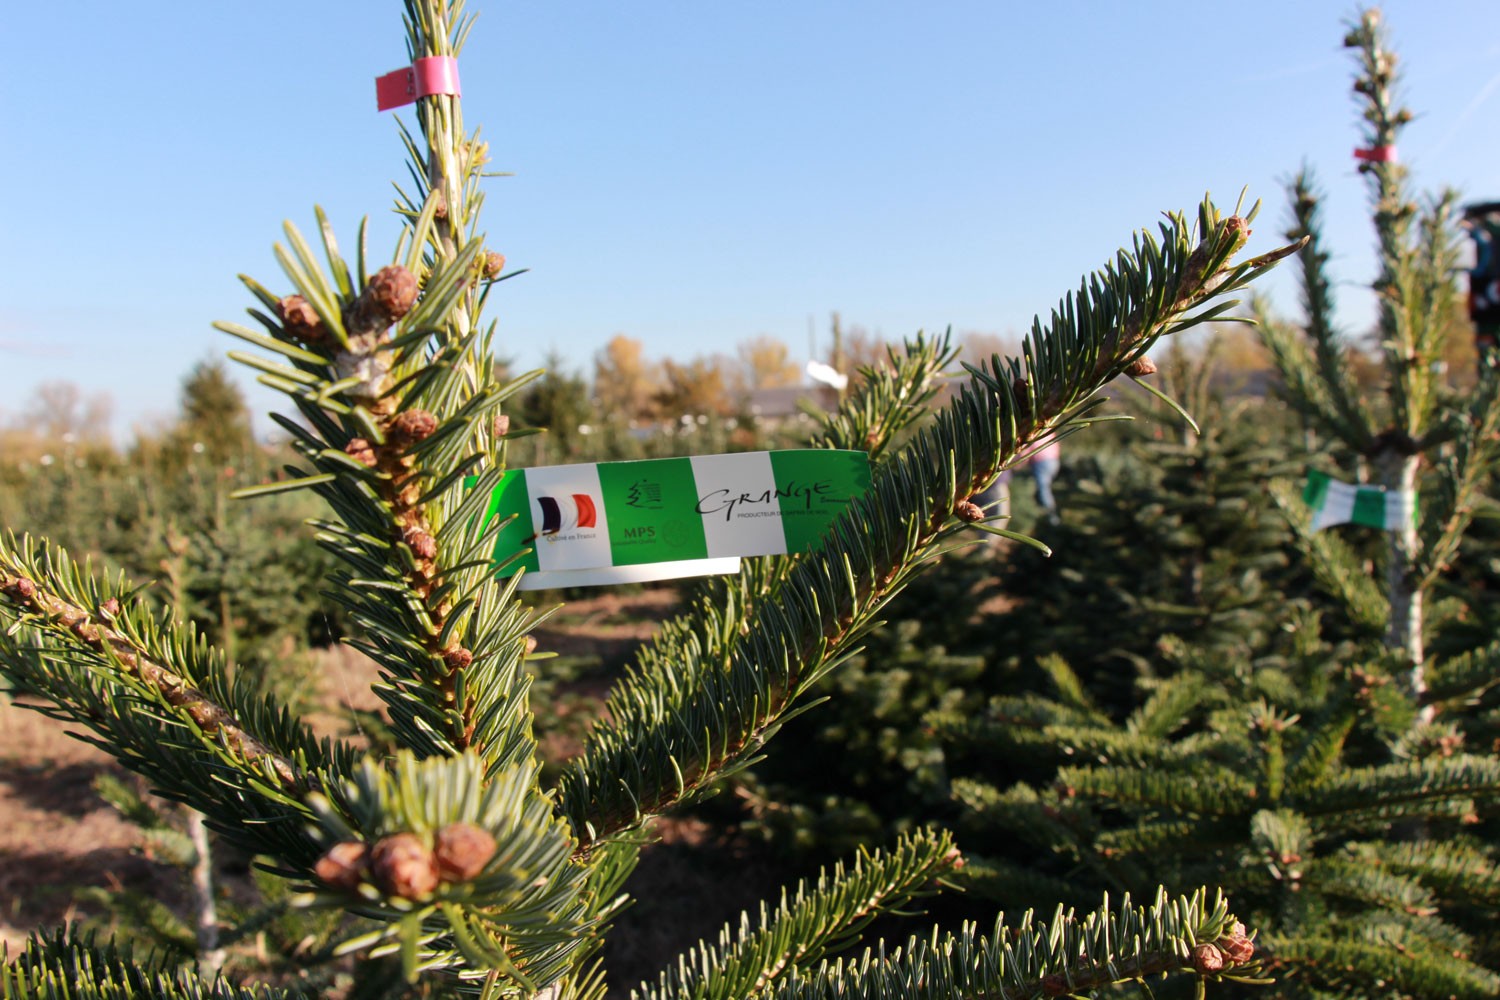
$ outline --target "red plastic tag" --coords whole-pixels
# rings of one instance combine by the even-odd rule
[[[411,66],[376,77],[377,111],[384,111],[413,103],[419,98],[436,94],[461,95],[456,58],[449,56],[419,58]]]
[[[1396,151],[1394,146],[1382,146],[1370,148],[1358,148],[1353,152],[1356,159],[1368,162],[1394,162],[1396,158]]]

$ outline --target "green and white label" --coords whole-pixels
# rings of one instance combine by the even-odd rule
[[[521,589],[628,582],[738,571],[738,557],[811,551],[846,504],[870,487],[869,459],[865,452],[809,449],[547,467],[506,471],[492,493],[486,517],[510,518],[499,533],[493,555],[499,562],[530,548],[502,572],[528,571]]]
[[[1350,523],[1385,530],[1400,530],[1402,526],[1413,524],[1417,514],[1417,498],[1414,492],[1389,491],[1381,487],[1343,483],[1320,471],[1310,469],[1303,495],[1304,502],[1313,509],[1312,530],[1316,531],[1339,524]]]

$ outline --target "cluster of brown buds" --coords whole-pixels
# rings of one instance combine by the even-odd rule
[[[1254,954],[1255,948],[1242,923],[1236,921],[1227,933],[1211,943],[1201,943],[1193,948],[1192,957],[1194,969],[1201,975],[1217,973],[1229,966],[1248,964]]]
[[[411,311],[419,295],[419,282],[414,274],[401,265],[388,265],[371,276],[358,297],[347,307],[344,318],[351,334],[383,331]],[[301,294],[293,294],[280,299],[276,309],[286,334],[293,339],[308,345],[325,344],[328,339],[328,329],[312,304]]]
[[[351,891],[368,880],[387,895],[416,900],[429,897],[440,884],[468,881],[479,875],[495,853],[497,844],[488,832],[467,822],[444,826],[432,838],[431,847],[423,837],[411,832],[396,833],[379,839],[372,846],[360,841],[339,842],[327,850],[314,866],[314,875],[330,888]]]

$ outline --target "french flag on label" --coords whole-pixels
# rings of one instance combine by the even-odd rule
[[[576,493],[568,497],[540,496],[536,498],[541,514],[541,535],[554,535],[566,530],[597,527],[597,509],[591,497],[585,493]]]
[[[536,535],[534,545],[539,569],[543,571],[580,569],[610,564],[610,543],[607,517],[603,509],[597,465],[584,465],[526,469],[526,487],[530,502],[532,522]]]

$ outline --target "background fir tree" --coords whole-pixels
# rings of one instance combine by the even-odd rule
[[[1407,170],[1395,157],[1400,134],[1413,115],[1398,102],[1397,56],[1388,46],[1378,10],[1362,12],[1344,40],[1361,65],[1354,87],[1364,122],[1360,169],[1369,181],[1381,271],[1373,284],[1379,309],[1376,347],[1382,363],[1373,391],[1362,392],[1339,361],[1347,352],[1332,318],[1331,284],[1322,272],[1327,259],[1317,229],[1318,193],[1306,173],[1293,182],[1294,231],[1312,237],[1302,252],[1304,297],[1309,316],[1304,337],[1286,325],[1268,324],[1266,339],[1287,382],[1289,399],[1325,439],[1343,453],[1345,465],[1368,469],[1374,483],[1387,491],[1416,492],[1424,466],[1433,471],[1421,493],[1420,518],[1389,531],[1385,563],[1386,645],[1408,660],[1407,683],[1415,699],[1425,691],[1426,604],[1429,590],[1447,568],[1481,500],[1480,492],[1500,455],[1495,379],[1481,370],[1478,384],[1457,393],[1447,380],[1448,345],[1457,335],[1457,196],[1446,191],[1420,210],[1409,190]],[[1354,572],[1348,564],[1326,568],[1329,578]]]
[[[1438,605],[1429,600],[1493,473],[1494,375],[1481,372],[1476,387],[1461,394],[1441,384],[1430,362],[1442,354],[1451,282],[1447,201],[1439,199],[1414,228],[1415,209],[1397,194],[1399,175],[1378,158],[1371,167],[1383,250],[1381,347],[1388,377],[1384,396],[1362,392],[1346,362],[1352,350],[1335,332],[1313,192],[1304,175],[1291,185],[1308,318],[1304,334],[1278,322],[1262,325],[1283,375],[1288,396],[1347,470],[1383,473],[1396,488],[1409,459],[1427,462],[1420,532],[1389,548],[1392,587],[1368,577],[1357,534],[1310,533],[1306,515],[1281,491],[1305,575],[1318,583],[1307,610],[1286,616],[1290,645],[1274,670],[1189,643],[1168,651],[1176,672],[1144,677],[1124,719],[1098,697],[1088,677],[1060,659],[1046,660],[1053,693],[997,700],[984,720],[943,719],[949,736],[982,759],[1016,761],[1032,777],[1007,787],[983,772],[954,784],[969,811],[963,841],[997,853],[968,869],[978,889],[1004,899],[1020,891],[1072,899],[1084,885],[1123,887],[1204,879],[1232,885],[1259,925],[1278,981],[1271,994],[1289,996],[1483,997],[1500,991],[1500,954],[1495,951],[1496,860],[1492,848],[1500,770],[1494,744],[1472,737],[1492,723],[1497,647],[1440,639],[1464,612],[1460,591]],[[1358,52],[1372,150],[1388,147],[1407,115],[1388,106],[1393,65],[1374,12],[1365,12],[1347,39]],[[1426,641],[1461,652],[1448,660],[1427,659]]]
[[[242,393],[231,379],[225,365],[217,361],[196,364],[184,379],[179,406],[180,415],[169,449],[201,455],[208,461],[220,464],[243,463],[254,448],[251,417]]]
[[[940,570],[912,583],[882,613],[888,624],[825,685],[831,704],[788,723],[773,754],[741,780],[740,797],[750,806],[754,825],[781,849],[822,855],[874,837],[954,819],[950,775],[982,768],[992,781],[1036,779],[1019,761],[933,739],[932,722],[981,716],[992,700],[1049,688],[1052,658],[1071,663],[1096,702],[1118,718],[1137,707],[1141,682],[1174,675],[1188,660],[1232,664],[1237,686],[1291,684],[1281,669],[1298,641],[1294,626],[1308,611],[1298,597],[1310,583],[1292,564],[1293,540],[1266,486],[1267,478],[1296,472],[1294,429],[1280,407],[1252,399],[1224,400],[1218,388],[1230,378],[1219,360],[1215,339],[1197,353],[1173,347],[1156,377],[1163,392],[1182,401],[1197,423],[1145,392],[1115,394],[1116,408],[1139,419],[1111,423],[1071,440],[1064,486],[1068,515],[1051,525],[1022,499],[1015,521],[1054,547],[1050,553],[1019,543],[968,547],[944,554]],[[1020,474],[1011,482],[1011,494],[1028,492]]]
[[[294,405],[298,417],[276,416],[300,456],[283,478],[240,492],[248,497],[311,489],[330,511],[313,523],[319,544],[338,561],[328,587],[359,630],[351,643],[375,659],[395,753],[382,755],[314,735],[276,696],[260,692],[190,625],[149,605],[125,577],[96,577],[57,546],[27,537],[0,542],[0,667],[9,682],[146,778],[158,794],[200,810],[226,841],[255,856],[308,907],[346,915],[352,923],[329,951],[393,960],[401,975],[380,984],[432,995],[599,999],[607,985],[596,959],[654,815],[700,799],[756,758],[786,719],[811,707],[818,685],[876,628],[881,609],[945,546],[974,530],[998,531],[968,499],[1041,437],[1088,424],[1101,386],[1134,369],[1155,340],[1221,314],[1232,294],[1286,252],[1231,264],[1249,236],[1247,218],[1203,204],[1194,223],[1177,214],[1137,239],[1033,328],[1022,355],[974,370],[949,403],[898,446],[894,434],[924,418],[894,380],[871,380],[829,424],[826,445],[867,448],[876,462],[871,490],[850,504],[814,554],[750,564],[661,630],[610,696],[607,714],[552,788],[540,783],[525,660],[541,613],[521,603],[492,560],[497,525],[480,517],[506,460],[504,407],[524,383],[499,378],[483,309],[502,267],[476,224],[487,147],[464,127],[458,97],[439,93],[418,99],[410,176],[397,205],[407,224],[388,265],[376,268],[362,235],[352,261],[318,212],[320,255],[292,225],[276,251],[293,291],[280,296],[248,277],[254,327],[224,322],[220,328],[270,354],[233,353]],[[880,912],[901,909],[949,879],[959,860],[946,834],[921,832],[831,869],[691,950],[638,993],[644,997],[1055,996],[1163,974],[1208,981],[1254,974],[1254,944],[1212,892],[1105,902],[1091,913],[940,931],[831,962]],[[62,932],[37,939],[0,973],[4,996],[248,996],[252,991]],[[457,0],[408,0],[406,24],[412,59],[456,59],[473,26]],[[291,986],[256,988],[255,996],[293,996]],[[923,348],[912,373],[926,371],[934,352]]]
[[[1237,661],[1248,671],[1279,656],[1287,603],[1296,599],[1298,584],[1288,567],[1289,543],[1280,518],[1264,487],[1267,479],[1291,472],[1289,427],[1280,411],[1252,398],[1226,400],[1219,385],[1227,379],[1213,340],[1197,358],[1176,347],[1163,362],[1159,379],[1163,393],[1182,402],[1179,411],[1142,392],[1116,395],[1122,412],[1137,419],[1118,428],[1113,448],[1070,461],[1067,518],[1040,533],[1055,549],[1054,555],[1018,548],[999,566],[998,591],[1015,597],[1011,612],[993,621],[995,653],[1032,682],[1048,683],[1035,664],[1055,654],[1071,664],[1105,706],[1123,714],[1134,703],[1134,681],[1172,670],[1162,659],[1163,649],[1177,642]]]

